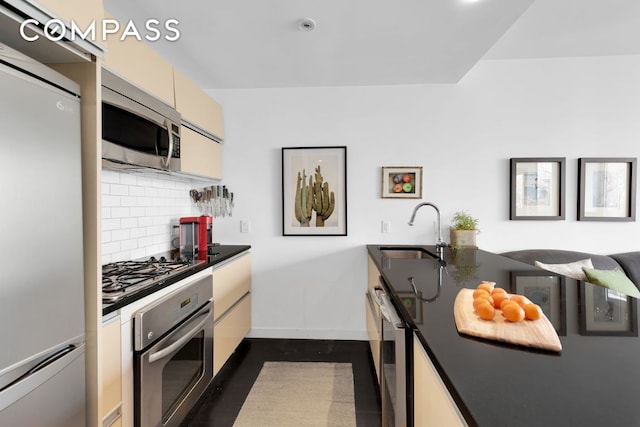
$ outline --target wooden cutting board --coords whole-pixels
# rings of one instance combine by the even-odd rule
[[[480,319],[473,308],[473,295],[474,289],[460,289],[454,303],[454,316],[457,329],[461,333],[482,338],[496,340],[514,344],[554,351],[561,351],[562,347],[558,336],[554,327],[544,314],[540,319],[533,321],[526,320],[514,323],[508,321],[502,316],[501,311],[497,308],[495,318],[490,321]]]

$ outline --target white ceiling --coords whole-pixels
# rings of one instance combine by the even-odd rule
[[[177,42],[159,41],[152,43],[154,49],[206,89],[456,83],[481,59],[503,59],[605,55],[640,54],[640,0],[350,0],[184,0],[105,0],[105,8],[121,20],[133,19],[140,29],[146,19],[178,19],[181,36]],[[317,25],[313,32],[305,32],[298,30],[298,20],[306,17],[314,19]]]

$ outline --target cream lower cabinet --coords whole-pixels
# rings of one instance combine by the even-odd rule
[[[365,295],[365,305],[367,331],[373,360],[377,376],[378,383],[380,383],[380,354],[381,332],[381,326],[379,309],[368,295],[370,290],[378,286],[379,276],[378,269],[370,257],[368,257],[368,278],[367,295]]]
[[[222,145],[185,126],[181,126],[180,151],[181,172],[196,175],[214,179],[222,179]]]
[[[102,383],[99,409],[102,422],[102,427],[118,427],[122,425],[122,415],[121,411],[122,405],[121,359],[121,320],[120,316],[113,316],[103,321],[101,336],[101,379]]]
[[[214,365],[213,372],[215,376],[220,370],[240,343],[246,336],[251,328],[251,253],[246,253],[219,266],[214,268],[213,273],[214,328]]]
[[[380,384],[380,360],[381,326],[379,323],[380,315],[378,309],[370,303],[369,296],[366,296],[366,323],[371,352],[376,372],[376,378]]]
[[[461,414],[443,382],[429,358],[421,342],[414,333],[413,341],[414,369],[413,379],[414,383],[414,425],[417,427],[440,426],[454,427],[457,426],[468,426]]]

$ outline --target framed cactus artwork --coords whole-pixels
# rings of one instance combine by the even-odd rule
[[[329,146],[327,147],[282,147],[282,187],[283,209],[283,236],[347,236],[346,159],[346,146]]]
[[[422,198],[422,167],[418,166],[409,167],[405,166],[384,166],[382,169],[382,198],[409,198],[418,199]]]

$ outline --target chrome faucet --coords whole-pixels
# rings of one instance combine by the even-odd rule
[[[421,207],[426,205],[434,208],[436,212],[437,216],[437,232],[436,251],[438,256],[442,261],[443,257],[443,250],[446,245],[442,238],[440,223],[441,225],[441,220],[439,208],[435,205],[429,202],[424,202],[417,205],[414,209],[410,219],[408,223],[412,227],[417,213],[417,212]]]

